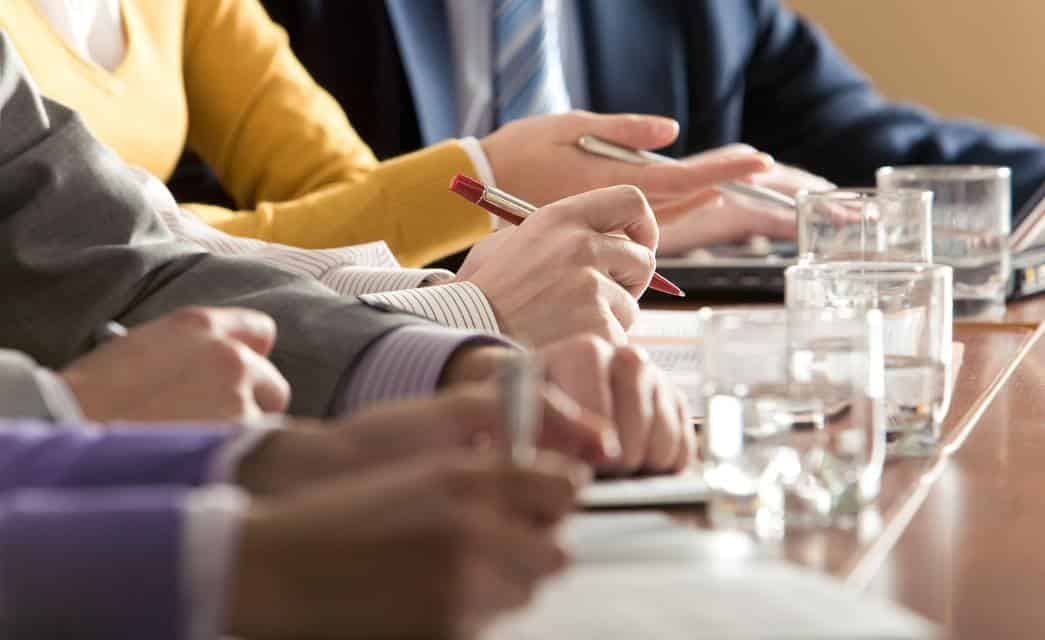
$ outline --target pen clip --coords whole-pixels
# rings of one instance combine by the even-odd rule
[[[539,359],[534,353],[524,351],[513,355],[503,363],[499,372],[499,389],[502,400],[502,424],[506,441],[506,451],[512,463],[525,466],[533,463],[537,450],[537,432],[540,424],[542,405],[540,399],[542,377]]]

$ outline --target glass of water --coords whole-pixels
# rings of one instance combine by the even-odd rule
[[[786,300],[789,309],[878,309],[882,312],[885,384],[886,427],[889,456],[926,456],[934,451],[939,439],[941,425],[949,406],[952,381],[952,325],[953,319],[952,270],[949,266],[905,263],[863,262],[840,262],[792,266],[786,272]]]
[[[955,312],[960,316],[983,315],[998,315],[1003,312],[1011,269],[1008,245],[1011,221],[1010,171],[1007,167],[987,166],[907,166],[903,167],[883,167],[877,171],[877,186],[881,189],[925,189],[933,192],[933,249],[935,262],[952,266],[954,270],[954,294]]]
[[[703,311],[705,343],[704,391],[705,417],[702,445],[705,478],[712,492],[708,510],[714,525],[745,528],[765,537],[778,537],[786,527],[830,524],[837,516],[856,512],[877,496],[885,450],[880,314],[876,312],[817,310],[750,315],[739,312],[714,313]]]
[[[881,191],[874,189],[838,189],[829,191],[800,193],[797,200],[798,256],[801,262],[852,261],[932,262],[932,193],[924,190],[904,189]]]

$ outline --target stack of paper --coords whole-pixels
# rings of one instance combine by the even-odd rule
[[[742,534],[700,532],[675,523],[661,514],[633,513],[629,514],[584,514],[571,521],[566,534],[575,550],[576,565],[563,575],[549,582],[529,609],[501,620],[486,636],[486,640],[588,639],[611,640],[657,639],[661,640],[740,639],[933,638],[938,633],[930,623],[898,607],[853,593],[834,580],[759,555],[758,547]]]

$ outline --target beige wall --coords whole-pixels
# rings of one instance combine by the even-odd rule
[[[789,0],[790,6],[822,26],[856,65],[868,73],[882,92],[891,97],[918,102],[948,115],[973,117],[1022,127],[1045,137],[1045,0]]]

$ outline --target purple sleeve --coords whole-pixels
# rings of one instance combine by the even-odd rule
[[[236,435],[235,431],[198,428],[166,429],[115,429],[104,431],[78,427],[57,429],[51,424],[21,420],[0,422],[0,491],[11,488],[46,487],[88,487],[134,485],[176,485],[195,486],[205,483],[212,458],[221,446]]]
[[[367,350],[356,367],[345,378],[335,400],[332,415],[350,415],[372,404],[432,393],[436,388],[443,369],[454,352],[465,345],[486,343],[511,347],[511,342],[497,336],[447,328],[434,325],[412,325],[394,330]]]
[[[181,507],[186,491],[160,488],[121,490],[21,490],[0,496],[0,638],[149,638],[153,640],[175,640],[183,636],[185,614],[179,592]]]

